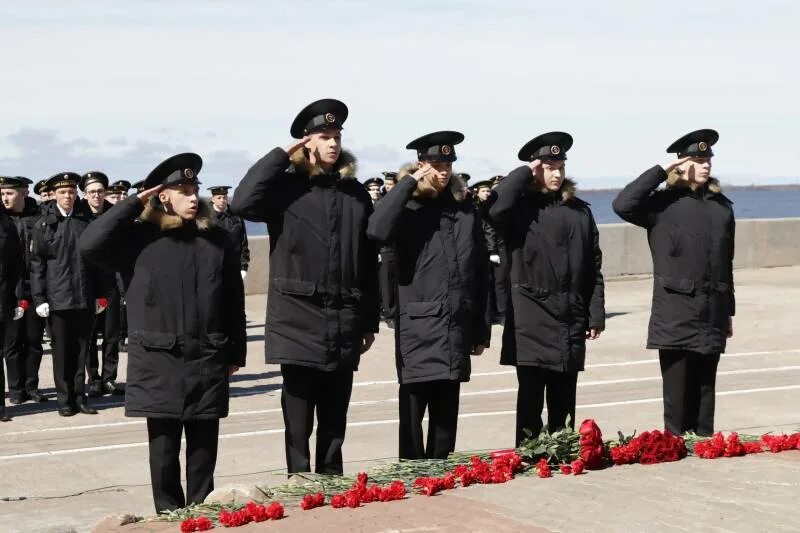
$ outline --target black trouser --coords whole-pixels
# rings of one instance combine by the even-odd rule
[[[310,456],[309,441],[313,428],[315,410],[317,418],[315,468],[316,473],[333,474],[343,474],[342,446],[345,437],[347,413],[352,389],[353,371],[345,369],[328,372],[307,367],[283,364],[281,368],[283,383],[281,402],[285,427],[285,443],[287,467],[289,473],[310,471]]]
[[[455,449],[459,404],[460,381],[438,380],[428,382],[401,384],[399,388],[399,459],[445,459]],[[423,431],[422,422],[427,407],[429,417],[427,439],[427,444],[423,447]]]
[[[108,293],[108,306],[104,312],[94,316],[94,326],[87,359],[87,372],[89,376],[89,381],[100,381],[107,382],[116,380],[119,360],[120,330],[120,314],[121,300],[119,291],[114,287]],[[98,354],[97,337],[102,334],[102,342],[99,349],[102,356],[102,377],[99,373],[100,365]]]
[[[85,361],[91,332],[93,312],[86,310],[65,310],[63,311],[51,311],[50,317],[53,351],[53,370],[58,402],[63,405],[72,405],[85,401],[84,389],[85,385]]]
[[[528,437],[527,430],[536,438],[544,427],[541,416],[546,398],[548,420],[548,431],[552,432],[564,429],[569,418],[570,426],[574,428],[576,402],[577,372],[560,372],[533,366],[516,366],[518,382],[517,408],[516,421],[516,446]]]
[[[659,356],[663,385],[664,419],[665,429],[677,435],[690,431],[702,436],[712,436],[714,427],[715,395],[715,384],[717,368],[720,358],[719,354],[709,355],[683,350],[659,350]]]
[[[44,331],[44,319],[38,316],[33,309],[29,308],[21,319],[16,321],[10,320],[2,324],[5,328],[4,352],[8,369],[8,388],[10,397],[21,397],[26,393],[38,392],[39,382],[39,373],[43,352],[42,340]]]
[[[394,320],[395,316],[395,296],[397,281],[395,254],[393,250],[385,248],[381,250],[381,263],[379,267],[379,278],[381,305],[382,316],[386,319]]]
[[[213,477],[217,458],[219,423],[218,419],[187,421],[171,419],[147,418],[147,423],[149,446],[149,460],[152,489],[156,512],[172,510],[203,502],[214,487]],[[180,453],[182,431],[186,434],[186,471],[187,489],[185,498],[181,483]]]

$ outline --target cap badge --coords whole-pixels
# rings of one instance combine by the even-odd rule
[[[452,152],[452,147],[448,145],[442,145],[441,148],[441,153],[444,155],[450,155]]]
[[[706,142],[704,142],[702,141],[698,143],[698,147],[699,151],[706,151],[708,148],[708,146]]]
[[[63,177],[63,179],[69,179],[69,176],[66,174],[64,174]]]
[[[325,121],[330,124],[336,122],[336,118],[334,114],[329,112],[330,113],[326,113],[324,116]]]
[[[184,173],[185,178],[190,179],[194,178],[195,175],[193,170],[191,169],[184,169],[183,175]]]
[[[550,148],[550,151],[552,155],[559,155],[561,151],[560,147],[556,145],[552,145]]]

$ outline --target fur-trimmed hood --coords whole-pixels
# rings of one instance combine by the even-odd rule
[[[165,211],[160,202],[148,202],[139,218],[141,221],[154,224],[163,232],[169,231],[183,227],[187,223],[183,219],[176,215],[169,214]],[[198,205],[198,212],[195,221],[197,227],[200,232],[208,231],[216,226],[214,212],[209,199],[201,198]]]
[[[351,152],[343,149],[338,159],[333,168],[333,172],[338,174],[340,179],[356,179],[357,165],[357,160]],[[318,165],[313,165],[308,158],[305,149],[299,149],[291,155],[290,160],[294,168],[300,170],[305,173],[310,177],[325,174],[324,169]]]
[[[449,190],[452,196],[457,202],[462,202],[467,198],[465,193],[466,185],[457,173],[452,171],[447,190]],[[423,199],[430,199],[434,198],[438,195],[438,191],[427,181],[418,181],[416,189],[413,194],[413,198],[418,200]],[[398,182],[406,176],[413,174],[418,168],[417,162],[410,162],[405,164],[399,169],[397,179]]]
[[[686,180],[682,179],[680,174],[674,170],[668,174],[666,185],[668,189],[672,188],[673,189],[688,188],[692,185]],[[709,177],[705,186],[710,193],[714,194],[718,194],[722,193],[722,188],[720,182],[715,178]]]
[[[569,178],[565,178],[558,192],[561,196],[561,200],[564,204],[576,198],[577,183],[573,180]],[[553,194],[550,191],[543,187],[537,187],[535,183],[532,183],[532,188],[543,194]]]

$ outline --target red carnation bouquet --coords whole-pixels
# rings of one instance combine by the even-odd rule
[[[615,465],[636,464],[653,464],[677,461],[686,457],[687,449],[683,438],[666,431],[655,430],[650,432],[646,431],[639,435],[631,438],[617,446],[610,448],[610,456]]]

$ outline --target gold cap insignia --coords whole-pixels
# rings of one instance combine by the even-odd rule
[[[328,123],[334,123],[336,120],[336,118],[334,114],[332,113],[326,113],[324,116],[325,121]]]
[[[705,142],[702,141],[698,143],[698,149],[701,151],[706,151],[708,148],[708,146],[706,142]]]
[[[445,155],[450,155],[452,152],[452,147],[448,145],[442,145],[441,148],[441,153]]]
[[[552,155],[559,155],[561,151],[560,147],[556,145],[552,145],[550,148],[550,151]]]

